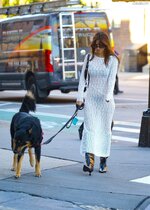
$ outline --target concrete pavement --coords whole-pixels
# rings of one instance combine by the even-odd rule
[[[143,181],[138,179],[145,177],[150,178],[150,148],[139,148],[136,143],[113,141],[112,146],[111,157],[108,161],[109,172],[105,174],[98,173],[99,160],[96,159],[95,169],[91,177],[82,172],[82,160],[72,160],[71,152],[76,154],[78,156],[80,152],[76,149],[79,148],[80,142],[75,135],[74,139],[70,139],[70,134],[64,132],[53,142],[48,146],[49,154],[54,150],[57,153],[62,150],[62,146],[66,145],[63,149],[64,154],[61,160],[58,154],[57,157],[44,156],[45,150],[43,147],[41,162],[42,172],[42,177],[38,178],[34,177],[34,169],[29,166],[28,157],[26,154],[23,164],[22,173],[22,177],[17,180],[14,178],[14,174],[10,171],[12,159],[12,152],[8,149],[0,149],[1,158],[0,171],[0,209],[10,209],[21,210],[29,209],[33,210],[64,209],[95,209],[93,210],[110,209],[131,210],[135,209],[139,210],[143,209],[148,210],[150,207],[150,181],[143,185]],[[9,124],[5,124],[5,128],[0,129],[1,137],[1,141],[5,139],[4,137],[9,137],[8,132]],[[65,159],[65,152],[67,152],[67,142],[72,141],[72,147],[70,147],[70,160]],[[50,132],[46,130],[45,134],[48,139]],[[63,145],[61,143],[63,138]]]

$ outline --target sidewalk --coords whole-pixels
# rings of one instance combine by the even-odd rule
[[[80,142],[77,135],[72,137],[70,133],[62,132],[62,134],[58,136],[56,141],[42,148],[42,156],[41,160],[42,174],[41,178],[34,177],[34,169],[30,167],[27,156],[26,154],[23,163],[21,179],[16,180],[13,174],[10,170],[12,159],[12,152],[7,149],[0,149],[1,158],[0,171],[0,210],[4,209],[7,210],[24,210],[28,209],[33,210],[64,210],[68,209],[73,210],[79,210],[83,209],[92,210],[116,209],[121,210],[150,210],[150,180],[148,184],[143,184],[140,178],[145,177],[144,181],[150,179],[150,148],[139,148],[136,143],[113,141],[112,145],[111,157],[108,161],[109,172],[105,174],[98,173],[99,160],[96,159],[95,169],[91,176],[82,172],[83,159],[79,156],[79,148]],[[6,123],[2,126],[0,126],[1,142],[6,141],[6,139],[10,139],[8,131],[9,127],[9,123]],[[52,134],[47,130],[45,133],[45,138],[48,138]],[[69,148],[70,154],[68,151],[68,144]],[[71,156],[73,152],[75,156]],[[54,157],[50,157],[52,153]],[[62,145],[63,147],[63,155],[62,152]]]
[[[120,72],[118,73],[119,77],[120,80],[125,81],[132,78],[134,80],[139,80],[143,79],[141,80],[148,79],[149,79],[149,72],[147,71],[143,72]]]

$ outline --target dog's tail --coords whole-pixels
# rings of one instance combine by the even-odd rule
[[[21,107],[19,111],[22,112],[30,113],[28,112],[32,111],[35,112],[36,110],[36,101],[34,96],[32,92],[30,91],[28,91],[23,100]]]

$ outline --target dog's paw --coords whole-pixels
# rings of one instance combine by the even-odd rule
[[[19,179],[20,177],[21,176],[16,176],[15,174],[15,179]]]
[[[41,174],[35,174],[35,177],[41,177]]]
[[[34,167],[34,160],[30,160],[30,163],[31,167]]]
[[[15,179],[18,179],[22,176],[20,174],[16,174],[15,177]]]
[[[17,170],[13,167],[12,166],[11,171],[15,171]]]

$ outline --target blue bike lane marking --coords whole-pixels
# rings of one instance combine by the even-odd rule
[[[41,122],[42,128],[45,129],[50,129],[56,127],[61,127],[68,121],[71,116],[67,115],[54,114],[50,113],[36,112],[37,113],[32,113],[33,116],[38,117]],[[5,121],[10,122],[14,114],[17,113],[17,110],[13,109],[9,109],[5,110],[4,109],[0,109],[0,119],[1,121]],[[80,117],[78,118],[79,120],[77,125],[77,127],[82,123],[83,119],[83,118]],[[74,125],[72,125],[71,128],[75,128],[76,126]]]

